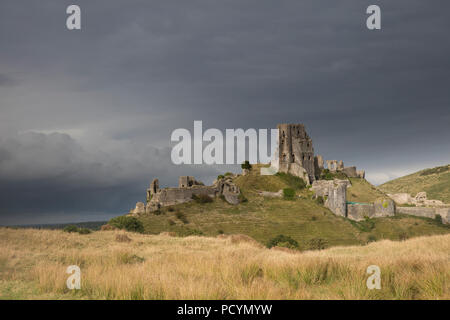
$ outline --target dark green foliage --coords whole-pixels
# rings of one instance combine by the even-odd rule
[[[227,172],[223,175],[226,176],[231,176],[234,174],[231,172]]]
[[[73,225],[68,225],[62,230],[69,233],[78,232],[80,234],[88,234],[92,232],[90,229],[86,228],[78,228],[77,226]]]
[[[280,234],[280,235],[277,236],[268,241],[267,246],[269,248],[271,248],[275,246],[280,246],[292,248],[298,248],[298,242],[290,237],[285,235]]]
[[[79,234],[90,234],[92,231],[90,229],[86,228],[79,228],[78,231]]]
[[[436,214],[434,219],[437,224],[442,225],[443,223],[443,221],[441,215],[437,214]]]
[[[369,234],[367,241],[369,242],[373,242],[377,241],[377,237],[376,236],[371,234],[370,236]]]
[[[299,177],[291,175],[286,173],[278,172],[276,175],[282,179],[282,180],[292,188],[295,190],[301,190],[305,188],[306,188],[306,184],[304,180]]]
[[[177,235],[181,237],[192,236],[200,236],[205,234],[201,231],[202,230],[187,228],[188,227],[183,227],[183,228],[178,230],[177,233]]]
[[[328,245],[327,241],[321,238],[313,238],[315,239],[311,239],[308,243],[308,248],[311,250],[322,250],[328,247]]]
[[[120,229],[124,229],[131,232],[136,232],[143,233],[144,231],[144,227],[141,221],[134,217],[126,216],[121,216],[113,218],[107,223],[115,227]]]
[[[241,204],[242,203],[248,202],[248,200],[241,192],[238,197],[238,198]]]
[[[287,188],[283,189],[283,198],[289,200],[293,200],[295,197],[295,190],[291,188]]]
[[[245,161],[241,164],[241,168],[244,169],[248,169],[249,171],[252,167],[250,163],[248,162],[250,161],[245,160],[247,161]]]
[[[220,229],[216,232],[219,234],[224,234],[224,231],[221,229]]]
[[[367,217],[366,216],[364,221],[358,221],[349,220],[351,224],[363,232],[369,232],[374,229],[375,226],[375,222],[371,219]]]
[[[195,195],[196,194],[192,195],[192,199],[196,202],[202,204],[206,203],[210,203],[213,202],[213,199],[209,196],[205,194]]]
[[[317,204],[322,205],[324,205],[324,198],[322,196],[318,196],[315,200]]]
[[[217,180],[223,179],[224,177],[224,175],[218,175],[217,178]]]
[[[322,180],[332,180],[336,178],[339,179],[347,179],[348,177],[342,172],[333,172],[333,173],[328,169],[324,169],[323,171],[322,169],[319,179]]]
[[[71,233],[74,232],[78,232],[78,227],[77,227],[74,225],[70,225],[66,226],[63,230],[65,232]]]
[[[189,222],[186,217],[182,212],[176,212],[176,214],[175,214],[177,218],[178,219],[184,223],[185,224],[189,223]]]

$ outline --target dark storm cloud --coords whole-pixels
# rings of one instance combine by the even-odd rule
[[[161,1],[75,1],[82,9],[82,31],[65,30],[65,8],[74,1],[6,1],[0,3],[0,134],[4,137],[0,149],[0,171],[3,176],[0,189],[18,202],[2,201],[1,213],[49,211],[110,212],[124,210],[138,200],[153,175],[174,184],[178,173],[193,174],[193,168],[171,167],[168,148],[171,131],[182,126],[192,130],[193,120],[203,120],[205,128],[272,128],[280,122],[303,122],[314,141],[316,152],[328,159],[343,159],[346,164],[366,169],[370,180],[378,182],[425,167],[449,162],[450,82],[449,2],[444,0],[378,1],[217,0]],[[366,9],[369,4],[379,4],[382,10],[382,31],[370,31],[365,27]],[[211,181],[217,169],[198,168],[194,173]],[[43,184],[31,197],[27,187]],[[76,192],[66,186],[77,185]]]

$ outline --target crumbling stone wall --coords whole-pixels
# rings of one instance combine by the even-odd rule
[[[410,215],[429,218],[433,219],[437,216],[435,215],[440,215],[442,218],[443,223],[448,224],[450,224],[450,208],[442,208],[420,207],[397,207],[396,209],[397,213],[405,214]]]
[[[232,177],[228,176],[215,181],[213,185],[209,186],[205,186],[202,182],[195,180],[195,178],[191,176],[181,176],[179,179],[179,188],[168,188],[160,189],[158,179],[154,179],[147,190],[147,203],[145,207],[143,203],[138,202],[135,209],[132,210],[131,213],[140,214],[144,212],[148,213],[159,209],[165,206],[169,206],[191,201],[193,196],[207,195],[213,198],[220,195],[224,196],[225,200],[231,204],[238,204],[240,201],[240,188],[232,182]]]
[[[315,192],[316,196],[324,197],[325,201],[325,206],[331,210],[334,214],[346,217],[347,216],[346,203],[346,190],[350,183],[348,180],[340,180],[337,179],[333,180],[317,180],[313,182],[311,189]]]

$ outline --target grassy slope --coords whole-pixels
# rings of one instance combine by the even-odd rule
[[[392,180],[378,187],[386,193],[410,193],[413,197],[419,192],[423,191],[427,192],[428,199],[433,199],[440,200],[446,203],[450,203],[450,165],[422,170],[418,172]]]
[[[54,230],[12,229],[0,228],[0,299],[237,299],[450,299],[450,270],[449,265],[450,235],[423,237],[397,242],[386,240],[363,246],[336,247],[321,251],[289,252],[265,248],[241,238],[228,238],[188,237],[184,238],[126,233],[131,242],[116,242],[115,236],[124,232],[100,231],[85,235]],[[381,268],[381,290],[368,290],[366,286],[366,268],[373,263]],[[69,291],[66,287],[67,274],[66,270],[69,265],[78,265],[81,269],[81,290]]]
[[[235,181],[240,187],[248,201],[237,206],[230,205],[220,199],[216,199],[213,203],[199,204],[192,202],[175,206],[171,209],[165,208],[160,215],[149,214],[141,217],[147,233],[156,234],[165,231],[174,232],[183,236],[194,230],[200,231],[205,235],[214,236],[222,232],[226,234],[246,234],[263,243],[280,234],[288,235],[297,241],[302,249],[309,249],[309,241],[314,238],[321,238],[327,241],[329,246],[360,244],[366,243],[368,239],[400,239],[422,235],[442,234],[450,232],[449,227],[438,225],[432,220],[406,216],[391,218],[374,219],[369,223],[356,223],[344,218],[336,216],[326,208],[316,203],[311,197],[312,193],[306,189],[296,192],[302,197],[293,201],[267,198],[258,195],[257,191],[263,190],[275,192],[290,185],[279,176],[260,176],[257,170],[253,170],[249,176],[239,176]],[[357,179],[351,179],[354,185],[348,189],[349,201],[370,202],[384,195],[365,180]],[[181,222],[183,219],[177,218],[180,214],[184,215],[188,223]]]

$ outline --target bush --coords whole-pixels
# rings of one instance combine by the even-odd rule
[[[377,241],[377,237],[376,236],[371,234],[371,235],[368,236],[367,241],[369,242],[373,242]]]
[[[73,225],[68,225],[62,230],[69,233],[78,232],[80,234],[88,234],[92,232],[90,229],[86,228],[78,228],[77,226]]]
[[[295,190],[290,188],[286,188],[284,189],[283,190],[283,195],[284,199],[290,200],[294,199],[295,195]]]
[[[299,248],[298,247],[298,242],[290,237],[281,234],[277,236],[268,241],[267,246],[269,248],[271,248],[275,246],[280,246],[287,247],[293,249]]]
[[[241,204],[242,203],[248,202],[248,200],[241,192],[238,197],[238,198]]]
[[[126,216],[121,216],[113,218],[107,223],[119,229],[124,229],[131,232],[136,232],[143,233],[144,231],[144,227],[141,221],[134,217]]]
[[[244,169],[248,169],[249,171],[252,167],[250,163],[248,162],[250,161],[245,160],[247,161],[245,161],[241,164],[241,168]]]
[[[234,174],[231,172],[227,172],[223,175],[226,176],[231,176]]]
[[[70,233],[74,232],[78,232],[78,227],[77,227],[74,225],[69,225],[65,227],[64,227],[63,231],[66,232]]]
[[[189,223],[189,222],[184,214],[180,212],[176,212],[176,217],[185,224]]]
[[[320,205],[324,205],[324,198],[322,196],[318,196],[315,201],[316,201],[316,203]]]
[[[79,228],[78,231],[79,234],[90,234],[92,231],[90,229],[86,228]]]
[[[442,223],[443,225],[443,221],[442,218],[440,214],[436,214],[434,219],[436,223],[441,225]]]
[[[308,248],[311,250],[321,250],[325,249],[328,245],[327,241],[321,238],[313,238],[315,239],[311,239],[308,243]]]
[[[174,208],[171,206],[166,209],[170,212],[174,212],[175,210],[175,208]]]
[[[224,177],[224,175],[218,175],[217,178],[217,180],[223,179]]]
[[[209,196],[205,194],[195,195],[196,194],[192,195],[192,199],[196,202],[202,204],[206,203],[210,203],[213,202],[213,199]]]
[[[184,228],[177,231],[177,235],[181,237],[192,236],[200,236],[205,234],[200,230],[196,229],[191,229],[186,227],[182,227]]]
[[[152,212],[154,215],[160,215],[165,213],[161,210],[159,209],[158,209]]]
[[[216,232],[219,234],[224,234],[224,231],[221,229],[220,229]]]
[[[175,222],[173,220],[169,219],[168,220],[168,224],[171,226],[175,225]]]

